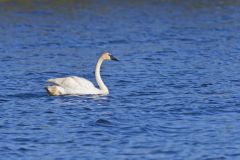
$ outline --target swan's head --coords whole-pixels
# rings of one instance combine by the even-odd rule
[[[113,56],[113,55],[108,52],[104,52],[101,57],[105,60],[111,61],[109,60],[120,61],[118,59]]]

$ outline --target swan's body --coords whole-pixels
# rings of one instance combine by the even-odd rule
[[[93,83],[86,79],[81,77],[73,76],[61,78],[49,79],[47,82],[55,84],[52,86],[48,86],[46,87],[47,91],[50,95],[56,96],[61,95],[105,95],[109,94],[109,90],[108,89],[102,80],[100,74],[100,67],[104,60],[118,60],[110,54],[108,53],[103,53],[101,57],[99,59],[96,66],[95,73],[96,80],[99,86],[99,89],[94,86]]]

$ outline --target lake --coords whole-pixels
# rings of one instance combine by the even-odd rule
[[[1,73],[0,82],[0,159],[8,160],[25,159],[43,159],[47,160],[78,159],[171,159],[177,160],[192,159],[217,159],[240,159],[240,54],[240,31],[240,3],[234,0],[226,1],[155,1],[91,1],[23,1],[0,1],[0,69]],[[48,96],[44,89],[47,79],[74,75],[87,78],[97,86],[94,75],[95,67],[97,60],[103,51],[108,51],[120,60],[119,62],[104,62],[101,72],[103,80],[110,90],[110,94],[106,96]]]

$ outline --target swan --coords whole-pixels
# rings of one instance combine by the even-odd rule
[[[47,82],[54,84],[55,85],[47,86],[45,89],[47,90],[48,94],[52,96],[67,95],[108,95],[109,93],[109,91],[107,87],[102,80],[100,74],[100,69],[101,65],[104,61],[104,60],[108,61],[112,60],[117,61],[119,60],[116,58],[108,52],[103,52],[103,53],[98,60],[96,66],[95,71],[95,75],[97,83],[99,86],[99,88],[96,88],[92,82],[84,78],[80,77],[74,76],[59,78],[48,79]]]

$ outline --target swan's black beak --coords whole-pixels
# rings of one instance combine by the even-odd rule
[[[120,61],[112,55],[110,55],[111,60],[118,61]]]

